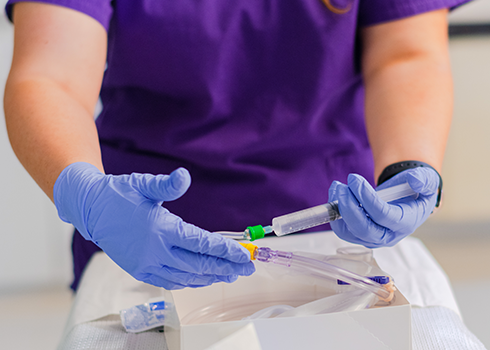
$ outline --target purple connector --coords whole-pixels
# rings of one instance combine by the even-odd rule
[[[373,281],[383,285],[389,283],[390,280],[388,276],[368,276],[367,278]],[[340,285],[350,285],[350,283],[345,282],[341,280],[337,280],[337,283]]]
[[[265,262],[270,262],[276,264],[283,265],[289,267],[291,266],[291,259],[293,255],[291,252],[287,252],[275,250],[265,247],[257,247],[255,258],[260,261]]]

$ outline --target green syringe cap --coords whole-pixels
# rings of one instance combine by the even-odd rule
[[[248,232],[250,236],[250,241],[254,241],[254,240],[263,238],[265,234],[264,227],[263,229],[262,225],[257,225],[255,226],[251,226],[247,227]]]

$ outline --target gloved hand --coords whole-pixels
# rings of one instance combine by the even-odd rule
[[[236,242],[187,223],[161,206],[163,202],[177,199],[184,194],[190,185],[190,175],[186,169],[180,168],[168,175],[133,174],[116,176],[103,174],[94,165],[80,162],[67,166],[59,176],[54,187],[54,201],[61,219],[74,225],[85,239],[93,241],[114,261],[122,268],[138,280],[168,289],[180,289],[186,287],[202,287],[217,282],[233,282],[241,275],[250,275],[255,271],[249,252]]]
[[[339,211],[343,219],[329,223],[337,236],[349,242],[363,245],[369,248],[392,246],[408,235],[414,232],[428,217],[434,209],[438,194],[439,176],[433,169],[421,167],[400,172],[377,188],[380,189],[390,187],[407,182],[414,191],[418,193],[417,198],[409,197],[387,203],[380,199],[370,184],[361,175],[349,174],[347,185],[334,181],[329,190],[329,201],[338,200]]]

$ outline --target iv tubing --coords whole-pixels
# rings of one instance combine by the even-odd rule
[[[363,290],[376,294],[382,301],[390,301],[393,297],[393,291],[387,290],[384,286],[365,277],[328,263],[314,259],[297,255],[291,252],[287,252],[275,250],[265,247],[258,247],[250,243],[240,243],[251,252],[251,259],[267,263],[272,263],[288,267],[307,275],[318,278],[336,279],[341,280]]]

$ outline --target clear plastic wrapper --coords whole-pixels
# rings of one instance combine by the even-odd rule
[[[229,298],[196,310],[186,315],[181,321],[185,324],[193,324],[262,318],[297,317],[324,313],[361,310],[376,305],[386,305],[388,300],[393,298],[394,287],[390,278],[373,262],[371,250],[361,247],[353,249],[339,249],[338,254],[331,256],[301,252],[283,252],[257,247],[257,257],[260,251],[263,262],[272,262],[263,266],[272,279],[279,279],[301,284],[310,284],[320,285],[330,291],[324,295],[311,295],[294,293],[284,290],[279,294],[250,294],[243,298]],[[387,285],[382,285],[369,279],[370,276],[386,276],[391,282]],[[346,282],[351,284],[341,284],[339,280]],[[256,291],[260,291],[259,285]]]
[[[378,299],[373,293],[360,290],[352,290],[347,292],[333,295],[323,298],[295,307],[288,305],[277,305],[268,307],[258,311],[250,316],[243,318],[243,320],[248,320],[264,318],[298,317],[335,312],[350,312],[365,309],[371,307],[377,303]]]

